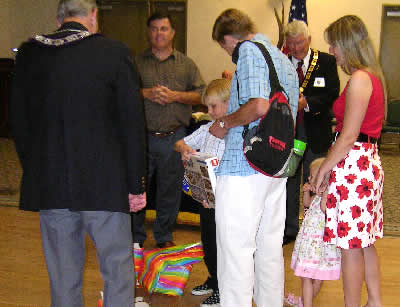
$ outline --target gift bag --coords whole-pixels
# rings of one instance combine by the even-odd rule
[[[143,267],[139,279],[140,284],[147,290],[149,294],[156,292],[174,296],[181,296],[185,287],[187,281],[193,264],[202,261],[204,255],[201,243],[197,243],[191,244],[177,246],[166,248],[149,250],[143,252]]]

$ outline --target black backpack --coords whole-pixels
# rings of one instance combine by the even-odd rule
[[[263,44],[257,42],[247,41],[257,46],[263,54],[269,68],[269,76],[271,91],[269,99],[270,106],[268,111],[261,119],[258,125],[250,129],[248,124],[244,126],[243,135],[243,152],[249,164],[252,168],[265,175],[275,177],[288,177],[289,175],[287,170],[293,153],[293,148],[295,131],[294,122],[291,110],[283,88],[280,84],[275,68],[269,53]],[[238,59],[240,46],[244,41],[237,44],[232,56],[232,61],[236,64]],[[239,83],[237,83],[238,96],[239,98]]]

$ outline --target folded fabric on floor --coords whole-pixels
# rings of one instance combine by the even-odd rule
[[[164,248],[149,250],[143,252],[143,267],[139,279],[141,285],[147,290],[149,294],[156,292],[174,296],[181,296],[185,287],[187,281],[193,264],[202,261],[204,255],[201,243],[200,243],[182,245]]]

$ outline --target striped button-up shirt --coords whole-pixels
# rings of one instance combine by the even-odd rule
[[[141,54],[135,57],[135,61],[141,78],[142,88],[151,88],[158,85],[166,86],[171,90],[185,92],[192,91],[196,91],[201,94],[205,84],[196,65],[191,59],[180,52],[174,49],[172,53],[168,58],[161,61],[152,53],[151,49],[148,49]],[[189,105],[176,102],[172,102],[171,104],[161,105],[146,99],[144,101],[145,113],[148,131],[168,132],[176,130],[180,127],[188,125],[191,117],[192,107]]]

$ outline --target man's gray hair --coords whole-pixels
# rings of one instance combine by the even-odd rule
[[[284,30],[284,35],[285,39],[289,38],[290,37],[295,37],[301,35],[305,35],[303,36],[307,38],[310,36],[310,32],[307,25],[304,21],[296,20],[291,21],[293,22],[288,23]]]
[[[96,1],[97,0],[60,0],[57,11],[57,19],[60,24],[62,24],[66,18],[75,17],[79,16],[83,17],[87,16],[90,12],[96,8],[97,8]]]

